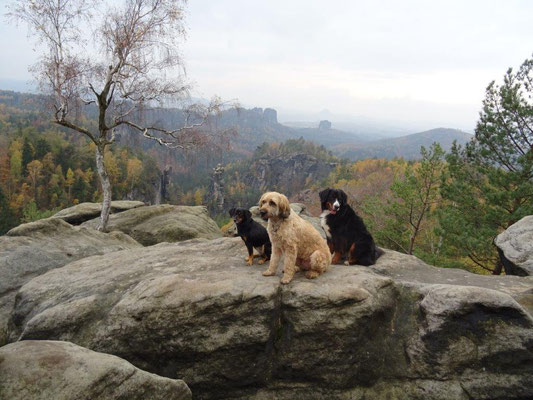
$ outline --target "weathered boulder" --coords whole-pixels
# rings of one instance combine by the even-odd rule
[[[78,225],[84,222],[97,217],[100,215],[102,208],[102,203],[96,203],[84,202],[62,210],[55,214],[53,217],[62,219],[67,222],[74,225]],[[145,206],[145,203],[140,201],[134,201],[120,200],[111,202],[111,213],[113,214],[135,208]]]
[[[506,230],[496,237],[495,244],[507,275],[529,276],[533,275],[533,215],[524,217],[524,218],[512,225]]]
[[[21,225],[11,230],[4,236],[0,236],[0,346],[5,343],[5,334],[10,313],[13,307],[16,293],[21,286],[31,279],[50,270],[89,256],[103,254],[108,252],[143,247],[130,237],[120,232],[115,232],[108,234],[85,228],[75,227],[60,219],[50,218]]]
[[[191,393],[185,382],[162,377],[140,370],[126,361],[114,356],[95,352],[68,342],[54,341],[22,341],[4,346],[0,350],[0,399],[13,400],[86,400],[140,399],[183,400],[191,399]]]
[[[49,339],[70,341],[94,350],[116,355],[145,370],[167,377],[185,379],[196,398],[317,399],[524,399],[533,397],[533,319],[522,305],[532,304],[533,277],[480,277],[461,270],[431,268],[414,257],[387,251],[373,268],[338,265],[315,280],[307,280],[299,272],[290,285],[281,286],[278,277],[262,277],[263,267],[245,265],[246,250],[240,238],[221,238],[214,240],[195,240],[111,253],[77,261],[33,279],[19,290],[10,325],[10,340]]]
[[[116,214],[110,215],[107,231],[120,231],[126,233],[145,246],[148,246],[163,242],[174,242],[197,238],[215,239],[221,237],[222,233],[215,221],[210,218],[206,208],[202,206],[180,206],[165,204],[135,208]],[[98,218],[82,223],[84,227],[96,228],[99,222]]]
[[[440,268],[428,265],[416,257],[392,251],[386,250],[385,259],[371,267],[374,272],[387,276],[404,285],[415,288],[421,292],[427,285],[435,285],[472,286],[495,290],[509,294],[533,316],[533,277],[498,276],[473,274],[461,269],[447,268]]]
[[[326,238],[325,233],[322,228],[320,224],[320,218],[314,217],[308,213],[305,205],[301,203],[290,203],[291,209],[304,219],[311,223],[320,233],[324,239]],[[267,222],[260,218],[259,213],[259,206],[254,206],[249,209],[252,214],[253,219],[258,222],[266,228]],[[230,237],[237,235],[237,229],[234,223],[229,228],[225,230],[225,235]]]

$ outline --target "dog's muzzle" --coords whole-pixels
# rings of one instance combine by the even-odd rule
[[[266,214],[267,216],[267,211],[263,210],[260,210],[260,216],[263,220],[267,220]]]

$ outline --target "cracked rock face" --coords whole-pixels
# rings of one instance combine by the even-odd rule
[[[209,216],[206,208],[202,206],[178,206],[166,204],[140,207],[110,215],[107,231],[120,231],[129,235],[143,245],[148,246],[164,242],[174,242],[197,238],[213,239],[221,237],[222,233],[215,222]],[[82,223],[82,226],[96,229],[99,222],[99,217]]]
[[[533,278],[477,276],[464,271],[430,267],[414,257],[387,251],[373,268],[338,265],[315,280],[307,280],[300,272],[288,286],[279,285],[279,277],[264,277],[260,274],[266,267],[245,265],[246,249],[240,238],[221,238],[209,241],[199,239],[106,254],[77,261],[33,279],[20,289],[11,317],[9,332],[10,341],[36,339],[65,340],[98,351],[116,355],[147,371],[171,378],[184,379],[197,399],[233,398],[248,399],[384,399],[525,399],[533,396],[533,321],[528,309],[532,296]]]
[[[60,211],[53,216],[55,218],[59,218],[73,225],[78,225],[88,220],[99,217],[102,207],[102,203],[96,203],[84,202]],[[111,202],[111,206],[110,210],[111,214],[122,212],[131,209],[145,206],[145,203],[138,201],[116,200]]]
[[[129,363],[117,357],[92,351],[67,342],[53,341],[23,341],[3,346],[0,351],[0,398],[14,400],[116,400],[120,399],[137,400],[151,399],[158,400],[188,400],[192,398],[190,390],[183,381],[165,378],[140,370]]]
[[[60,219],[50,218],[26,224],[23,224],[9,231],[7,235],[0,237],[0,345],[5,343],[5,334],[10,313],[14,305],[16,293],[21,286],[33,278],[52,269],[57,268],[76,260],[94,255],[103,254],[109,252],[140,247],[142,246],[130,237],[120,232],[115,232],[108,234],[85,228],[74,227]]]
[[[497,236],[494,242],[497,247],[500,258],[504,266],[507,275],[533,276],[533,216],[527,216],[509,227],[508,229]]]

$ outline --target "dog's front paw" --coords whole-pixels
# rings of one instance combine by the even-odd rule
[[[253,265],[253,257],[250,257],[250,258],[246,260],[248,265],[251,266]]]
[[[284,276],[281,280],[282,285],[283,284],[287,284],[291,282],[292,281],[292,277],[288,277]]]
[[[259,263],[260,265],[265,263],[267,260],[266,259],[262,259],[258,261],[258,265]]]
[[[316,278],[321,274],[315,271],[309,270],[311,271],[307,271],[305,275],[307,277],[305,278],[312,279]]]
[[[275,271],[267,270],[263,272],[262,275],[265,276],[273,276],[275,275]]]

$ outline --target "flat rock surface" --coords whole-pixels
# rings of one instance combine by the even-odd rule
[[[57,218],[49,218],[26,224],[23,224],[11,230],[4,236],[0,236],[0,345],[5,344],[5,334],[10,313],[13,307],[16,293],[21,286],[33,278],[50,270],[80,259],[113,251],[143,247],[130,237],[120,232],[115,232],[108,234],[85,228],[75,227]]]
[[[148,399],[161,400],[187,400],[192,398],[190,390],[183,381],[165,378],[141,370],[126,361],[114,356],[95,352],[67,342],[53,341],[23,341],[3,346],[0,350],[0,399],[13,400],[117,400],[119,399],[140,400]]]
[[[512,225],[506,230],[496,237],[495,242],[507,274],[526,276],[533,276],[533,216],[526,216],[519,221]]]
[[[307,280],[300,272],[287,287],[280,284],[280,276],[262,277],[265,266],[247,266],[244,260],[247,253],[241,238],[222,238],[213,240],[193,240],[105,254],[80,260],[35,278],[19,289],[8,333],[10,341],[37,339],[67,340],[93,350],[116,355],[143,369],[166,377],[184,379],[197,399],[226,398],[378,399],[389,397],[403,399],[523,399],[533,397],[533,319],[519,302],[531,295],[532,284],[530,278],[510,277],[481,277],[463,271],[432,268],[413,257],[387,251],[374,267],[336,266],[315,280]]]
[[[145,246],[148,246],[164,242],[174,242],[197,238],[213,239],[222,237],[222,233],[215,221],[210,218],[206,208],[202,206],[178,206],[166,204],[134,208],[117,214],[110,215],[107,231],[120,231],[126,233]],[[99,222],[97,218],[83,223],[82,226],[95,229]]]
[[[55,214],[53,217],[62,219],[67,222],[76,225],[78,225],[86,221],[97,217],[100,215],[102,208],[102,203],[98,203],[84,202],[62,210]],[[135,208],[145,206],[145,202],[137,201],[118,200],[111,202],[111,213],[113,214]]]
[[[416,257],[389,250],[387,250],[378,263],[370,268],[375,272],[392,278],[397,281],[409,286],[423,287],[429,284],[439,284],[469,286],[473,286],[496,290],[509,294],[533,315],[533,277],[508,276],[504,275],[499,276],[474,274],[461,269],[447,268],[440,268],[429,265],[425,263]]]

